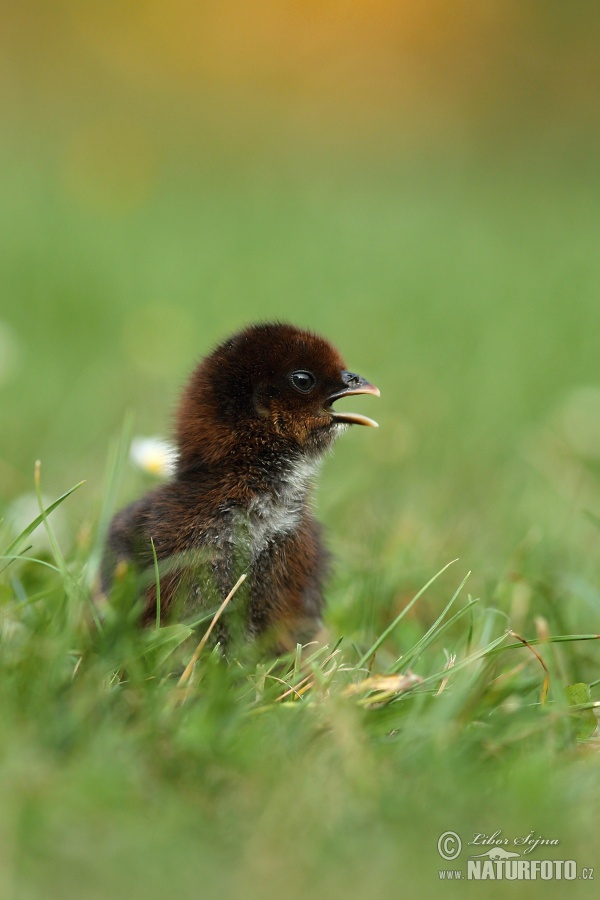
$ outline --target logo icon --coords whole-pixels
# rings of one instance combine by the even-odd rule
[[[446,831],[438,838],[438,851],[440,856],[447,861],[452,861],[458,857],[462,848],[462,843],[458,834],[452,831]]]
[[[521,857],[519,853],[505,850],[502,846],[496,846],[489,849],[483,853],[471,856],[470,858],[474,859],[486,857],[493,860],[503,860],[517,857]]]

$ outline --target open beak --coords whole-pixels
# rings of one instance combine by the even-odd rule
[[[326,410],[333,416],[335,421],[341,423],[356,424],[374,427],[379,427],[377,422],[363,415],[356,413],[339,412],[332,409],[331,405],[334,401],[349,396],[361,394],[370,394],[379,397],[380,393],[378,388],[357,374],[346,371],[342,371],[341,375],[343,387],[333,393],[328,397]]]

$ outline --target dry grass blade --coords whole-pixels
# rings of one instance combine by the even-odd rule
[[[450,670],[455,665],[457,656],[453,652],[449,657],[445,666],[444,667],[445,670]],[[448,683],[449,676],[442,680],[438,689],[435,696],[439,696],[444,690]]]
[[[336,658],[340,655],[337,646],[334,650],[326,655],[319,665],[315,665],[315,661],[325,648],[321,648],[311,657],[303,662],[302,669],[311,668],[311,672],[295,685],[291,685],[284,679],[274,679],[289,687],[286,691],[275,699],[275,702],[279,702],[293,695],[300,698],[318,683],[323,688],[328,680],[332,677],[339,667]],[[332,660],[336,660],[333,666],[326,670],[324,669]]]
[[[414,672],[409,671],[403,674],[370,676],[357,684],[349,685],[344,692],[345,696],[354,696],[358,694],[367,694],[357,699],[357,704],[366,709],[375,709],[386,704],[411,690],[424,680]]]
[[[308,675],[297,684],[297,685],[289,687],[286,691],[275,699],[275,702],[279,702],[285,699],[291,695],[293,695],[300,699],[301,699],[304,694],[314,686],[315,681],[313,675]],[[282,679],[275,679],[278,681],[287,686],[287,682]]]
[[[240,577],[219,608],[212,619],[210,624],[180,678],[178,684],[178,688],[186,685],[190,678],[194,668],[217,622],[227,606],[247,576],[245,572]]]
[[[403,674],[385,675],[378,675],[370,676],[357,683],[349,685],[345,688],[343,692],[345,696],[351,696],[360,693],[365,693],[373,691],[382,691],[387,693],[396,694],[404,692],[410,689],[422,681],[422,678],[413,672],[410,671]]]
[[[543,668],[545,673],[541,696],[541,704],[544,705],[546,701],[549,689],[550,679],[550,674],[546,664],[541,656],[534,648],[531,643],[519,635],[515,632],[511,630],[509,633],[529,649],[534,656],[538,659]]]

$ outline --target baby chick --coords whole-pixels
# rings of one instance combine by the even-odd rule
[[[248,575],[244,590],[232,603],[237,605],[241,630],[248,637],[267,636],[278,651],[309,641],[320,630],[328,556],[310,506],[311,487],[322,456],[350,423],[377,427],[374,421],[360,414],[336,411],[334,402],[355,394],[380,394],[378,389],[360,376],[349,371],[333,346],[321,337],[287,324],[269,323],[250,326],[225,341],[197,366],[184,390],[177,414],[176,436],[178,455],[174,478],[119,512],[111,522],[102,568],[103,591],[108,592],[116,567],[133,566],[145,580],[145,621],[150,621],[157,612],[152,542],[159,562],[161,616],[176,610],[186,616],[216,608],[244,570]],[[222,624],[219,639],[226,644],[232,625]]]

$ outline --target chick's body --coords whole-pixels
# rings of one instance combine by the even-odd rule
[[[103,566],[104,590],[108,590],[117,563],[128,563],[149,576],[153,573],[153,542],[159,564],[162,614],[180,605],[187,614],[219,605],[242,571],[248,572],[242,624],[249,637],[269,633],[280,650],[310,639],[320,626],[327,559],[319,527],[310,510],[310,488],[321,457],[348,423],[376,424],[362,416],[334,411],[331,404],[345,394],[379,393],[369,382],[347,371],[335,349],[324,339],[285,324],[266,324],[249,327],[222,344],[196,368],[183,394],[177,416],[178,463],[174,478],[117,514],[111,524]],[[152,619],[156,608],[155,579],[146,577],[145,619]]]

